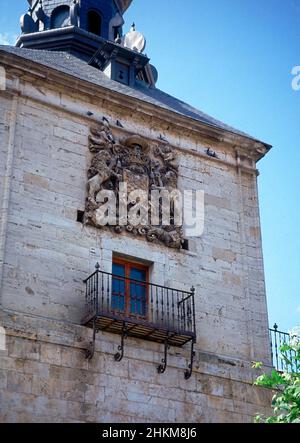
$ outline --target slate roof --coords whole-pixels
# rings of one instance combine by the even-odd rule
[[[217,120],[197,109],[174,97],[156,88],[150,88],[139,83],[134,89],[110,79],[102,72],[76,57],[65,52],[52,51],[46,50],[27,49],[10,46],[6,46],[0,45],[0,62],[1,60],[1,52],[10,53],[22,58],[59,71],[86,81],[134,98],[177,113],[213,127],[220,129],[257,141],[260,141],[244,133]],[[269,146],[265,142],[259,142]]]

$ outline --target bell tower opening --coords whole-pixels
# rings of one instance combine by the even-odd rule
[[[91,10],[88,12],[87,25],[87,29],[89,32],[99,36],[101,36],[102,28],[102,19],[101,15],[97,11]]]
[[[54,9],[51,15],[51,29],[56,29],[65,27],[69,25],[70,23],[70,10],[69,6],[65,5],[64,6],[60,6]]]
[[[77,57],[103,72],[111,79],[129,86],[134,87],[136,81],[145,83],[149,86],[155,86],[155,71],[149,64],[150,59],[144,53],[146,38],[132,26],[131,30],[123,35],[124,14],[134,0],[28,0],[30,8],[21,18],[21,33],[15,45],[22,48],[63,51]]]

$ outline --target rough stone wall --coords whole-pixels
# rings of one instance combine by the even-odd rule
[[[223,359],[218,356],[197,352],[195,373],[189,381],[185,381],[183,376],[186,365],[184,353],[171,349],[168,368],[165,374],[157,376],[156,367],[162,358],[160,346],[154,343],[145,344],[139,340],[129,339],[125,349],[126,356],[121,363],[115,363],[113,355],[119,343],[118,336],[105,333],[98,335],[95,358],[90,361],[85,360],[83,348],[90,331],[83,328],[47,320],[12,315],[5,319],[9,331],[7,355],[0,358],[0,370],[1,422],[121,422],[203,423],[220,422],[226,423],[235,422],[240,423],[253,422],[253,416],[259,412],[267,413],[266,404],[270,403],[270,393],[263,389],[254,388],[250,381],[255,375],[248,362],[231,359]]]
[[[268,397],[264,391],[255,391],[251,385],[254,375],[249,362],[256,360],[270,363],[263,269],[255,172],[243,172],[235,166],[235,154],[232,148],[224,144],[209,145],[217,151],[219,160],[203,156],[207,141],[200,136],[194,137],[155,121],[155,117],[119,109],[105,100],[100,103],[82,94],[68,92],[36,80],[22,83],[17,105],[17,117],[14,138],[14,158],[8,221],[6,232],[5,257],[1,299],[3,320],[8,332],[8,354],[1,359],[2,410],[0,416],[2,421],[176,421],[251,421],[254,414],[266,406]],[[113,124],[118,119],[122,121],[125,130],[156,139],[162,133],[178,148],[180,189],[205,190],[205,232],[201,238],[191,240],[191,251],[176,251],[127,236],[116,237],[110,232],[84,226],[76,221],[77,210],[84,210],[86,191],[86,175],[90,160],[88,137],[91,122],[85,115],[89,109],[100,122],[104,114]],[[196,289],[196,321],[197,325],[196,370],[190,381],[186,382],[183,376],[189,357],[189,349],[173,349],[166,375],[158,375],[155,366],[161,361],[163,349],[157,344],[127,339],[124,361],[115,363],[112,356],[118,345],[120,337],[100,333],[97,339],[97,352],[91,363],[85,360],[83,350],[90,338],[91,331],[79,326],[84,310],[84,287],[82,282],[93,270],[98,260],[103,270],[111,271],[112,254],[125,252],[129,255],[152,262],[151,279],[155,283],[188,291],[193,283]]]

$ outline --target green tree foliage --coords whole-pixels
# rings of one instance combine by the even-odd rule
[[[255,417],[255,421],[258,423],[300,423],[300,341],[299,337],[292,336],[290,343],[286,344],[281,347],[281,357],[285,364],[285,372],[280,372],[274,369],[270,374],[264,373],[257,378],[255,385],[267,388],[274,390],[274,395],[272,401],[273,415],[267,418],[259,416]],[[256,370],[262,367],[261,363],[255,363],[253,366]]]

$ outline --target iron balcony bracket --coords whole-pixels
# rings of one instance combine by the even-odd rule
[[[94,357],[95,351],[95,347],[96,333],[100,332],[99,331],[96,327],[96,319],[94,319],[93,324],[93,339],[91,343],[90,341],[90,348],[85,350],[85,355],[86,359],[90,360]]]
[[[165,341],[164,346],[164,357],[161,361],[161,364],[157,367],[157,371],[160,375],[161,374],[165,373],[167,366],[168,349],[170,348],[169,342],[168,341],[168,337]]]
[[[187,370],[185,372],[185,380],[187,380],[191,378],[193,370],[193,368],[195,353],[194,348],[195,340],[192,340],[191,343],[191,350],[190,363]]]
[[[126,324],[124,321],[123,325],[121,339],[121,344],[118,348],[119,352],[117,352],[114,356],[115,361],[117,362],[121,362],[124,356],[124,343],[128,336],[127,331]]]

